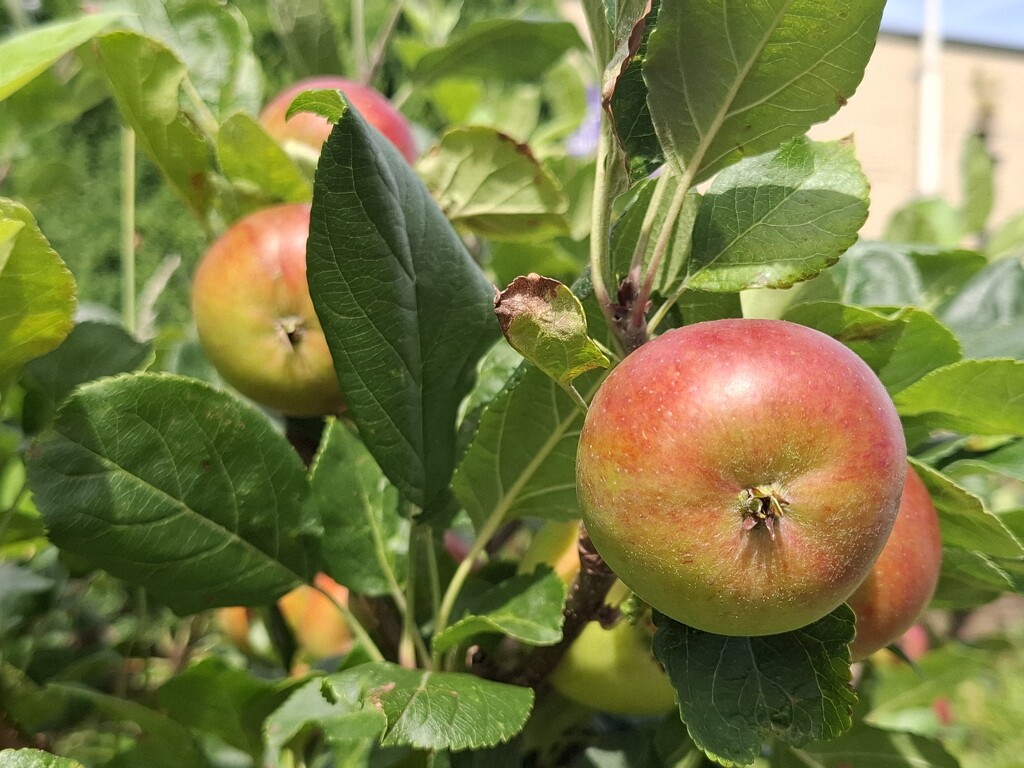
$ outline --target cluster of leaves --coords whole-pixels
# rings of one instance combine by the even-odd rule
[[[956,764],[936,740],[861,718],[882,696],[868,686],[852,690],[847,646],[855,627],[846,606],[801,631],[764,638],[720,638],[658,617],[654,649],[679,694],[680,711],[661,722],[598,721],[602,734],[542,685],[516,685],[546,649],[564,649],[575,631],[564,585],[550,569],[515,573],[516,540],[542,519],[578,519],[574,463],[584,404],[600,384],[600,367],[660,328],[742,314],[768,293],[783,317],[830,333],[864,358],[894,396],[914,459],[940,513],[945,552],[936,606],[963,610],[1024,587],[1024,514],[993,503],[993,481],[1024,481],[1021,239],[1002,232],[987,253],[941,243],[855,243],[867,214],[868,188],[850,143],[814,143],[801,136],[852,96],[874,44],[882,1],[764,0],[734,14],[723,3],[586,2],[605,116],[594,161],[569,156],[563,143],[586,115],[585,88],[572,62],[585,50],[577,30],[563,21],[487,19],[464,25],[457,10],[425,1],[396,4],[401,13],[362,21],[392,36],[398,56],[384,69],[407,90],[408,110],[450,124],[413,169],[333,92],[306,94],[295,104],[335,120],[312,182],[252,119],[262,93],[245,18],[232,6],[197,1],[169,4],[176,14],[142,13],[128,26],[116,15],[83,17],[0,42],[0,98],[21,88],[77,48],[168,185],[210,236],[245,212],[274,201],[313,199],[308,258],[309,286],[350,408],[345,420],[284,424],[153,350],[114,324],[73,321],[74,282],[23,204],[0,200],[0,382],[3,394],[0,634],[25,638],[0,660],[0,707],[21,734],[64,732],[60,752],[74,754],[84,720],[118,725],[85,741],[89,765],[430,764],[698,765],[710,758],[726,765]],[[358,596],[345,610],[356,648],[324,673],[267,681],[203,644],[203,617],[216,606],[264,606],[322,571]],[[98,626],[122,640],[114,665],[94,634],[73,663],[46,664],[37,639],[61,629],[37,624],[41,603],[61,594],[68,566],[115,604],[125,584],[137,592],[127,634],[112,615],[81,617],[62,630],[80,641]],[[352,71],[373,70],[368,55],[341,45],[337,30],[360,26],[313,3],[270,3],[267,19],[297,71],[328,63]],[[511,317],[506,329],[525,362],[500,337],[492,287],[529,271],[578,282],[530,291],[555,298],[539,312]],[[73,766],[77,763],[25,750],[0,754],[0,764]],[[466,551],[452,560],[444,544],[453,531],[466,533]],[[311,436],[316,452],[308,468],[290,443]],[[216,42],[194,46],[190,23]]]

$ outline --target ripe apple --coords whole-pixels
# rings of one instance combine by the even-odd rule
[[[192,289],[192,307],[200,342],[210,361],[227,382],[249,398],[289,416],[315,416],[340,413],[345,407],[331,356],[310,296],[306,280],[306,243],[311,209],[308,204],[287,204],[264,209],[239,220],[214,242],[204,255],[195,274]]]
[[[856,614],[856,637],[850,645],[851,655],[854,661],[862,659],[892,642],[908,631],[929,603],[937,585],[941,566],[942,548],[938,516],[924,483],[912,468],[908,468],[905,485],[896,520],[888,540],[868,576],[847,601]]]
[[[259,121],[265,130],[287,149],[290,142],[312,149],[318,155],[332,128],[331,122],[318,115],[304,112],[295,114],[291,119],[285,119],[289,107],[298,95],[306,90],[331,89],[341,90],[349,101],[359,112],[367,122],[383,134],[411,164],[417,157],[416,143],[408,121],[383,95],[371,87],[336,76],[319,76],[300,81],[273,97],[265,106],[259,116]]]
[[[886,390],[866,364],[845,346],[816,330],[783,321],[730,319],[700,323],[670,331],[637,349],[612,371],[596,394],[584,424],[578,449],[577,486],[584,519],[596,548],[616,574],[647,603],[680,622],[712,633],[747,636],[791,631],[819,619],[845,600],[867,576],[894,523],[906,472],[906,449],[900,421]]]
[[[675,692],[663,668],[653,655],[651,643],[654,632],[648,609],[635,621],[622,614],[612,626],[607,628],[597,621],[590,621],[568,649],[548,679],[554,689],[571,700],[594,709],[624,715],[648,715],[663,714],[675,708]],[[571,583],[580,567],[577,545],[580,521],[546,522],[535,534],[520,563],[519,571],[529,573],[540,563],[551,565],[566,584]],[[609,593],[608,604],[617,608],[629,595],[629,589],[617,581]]]

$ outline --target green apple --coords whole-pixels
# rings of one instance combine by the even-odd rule
[[[306,245],[311,207],[307,204],[287,204],[264,209],[239,220],[211,245],[201,260],[192,283],[192,309],[200,341],[207,357],[225,380],[247,397],[287,416],[307,417],[340,413],[345,407],[328,346],[312,303],[306,280]]]
[[[578,449],[577,484],[584,520],[596,548],[616,574],[647,603],[680,622],[711,633],[747,636],[787,632],[817,620],[843,602],[864,580],[885,543],[895,519],[906,474],[906,449],[900,421],[886,390],[869,367],[846,346],[815,330],[783,321],[730,319],[696,324],[665,333],[624,358],[599,388],[585,420]]]

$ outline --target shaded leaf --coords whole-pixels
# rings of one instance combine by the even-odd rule
[[[1011,217],[1000,226],[988,239],[985,245],[985,254],[991,261],[1014,255],[1019,256],[1024,255],[1024,211]]]
[[[0,768],[83,768],[82,764],[70,758],[59,757],[52,753],[34,749],[5,749],[0,751]]]
[[[1000,359],[986,360],[966,360],[939,368],[895,395],[894,401],[901,416],[916,416],[932,428],[944,428],[967,434],[998,435],[1024,435],[1024,362]]]
[[[961,152],[961,177],[963,186],[961,216],[965,230],[971,233],[983,233],[993,208],[995,192],[995,176],[996,158],[989,149],[987,139],[983,133],[972,133],[966,137]]]
[[[800,748],[786,748],[782,750],[779,758],[771,764],[776,768],[805,768],[809,765],[851,768],[959,768],[959,762],[950,754],[939,740],[909,733],[903,733],[875,728],[858,721],[850,731],[833,740],[817,742]]]
[[[557,182],[536,158],[529,147],[493,129],[484,127],[468,127],[450,130],[442,136],[441,141],[418,161],[417,170],[448,219],[486,237],[502,240],[521,240],[534,241],[569,233],[565,214],[569,205]]]
[[[61,57],[88,41],[119,18],[119,14],[105,13],[84,15],[77,18],[36,26],[26,31],[9,36],[0,42],[0,102],[41,74]]]
[[[79,388],[59,410],[53,428],[37,438],[26,456],[29,482],[53,543],[134,584],[143,585],[180,614],[226,605],[263,605],[312,577],[317,565],[319,523],[303,509],[306,486],[303,466],[296,453],[260,412],[198,381],[168,375],[138,374],[102,380]]]
[[[850,683],[848,644],[854,637],[854,614],[843,604],[835,611],[807,627],[788,633],[756,637],[731,637],[711,634],[682,625],[655,612],[654,653],[666,669],[678,695],[681,715],[694,742],[710,756],[726,766],[751,764],[760,755],[762,742],[774,736],[797,747],[819,739],[835,738],[850,728],[852,708],[857,699]]]
[[[1006,561],[983,553],[956,548],[944,548],[939,581],[931,605],[939,609],[954,610],[967,609],[983,605],[1010,591],[1024,592],[1024,574],[1014,573],[1004,567]]]
[[[217,154],[221,169],[226,177],[245,192],[259,196],[262,202],[306,202],[311,198],[312,186],[308,178],[274,139],[270,137],[254,119],[243,113],[232,114],[222,125],[217,135]]]
[[[410,522],[398,514],[398,493],[385,478],[373,458],[355,435],[341,422],[332,419],[327,428],[310,474],[310,501],[323,525],[323,570],[335,580],[354,591],[370,596],[399,593],[406,577]]]
[[[955,247],[961,240],[965,233],[963,220],[959,212],[945,198],[935,197],[919,199],[912,201],[894,213],[885,230],[885,240],[897,243],[933,245],[948,248]]]
[[[56,406],[78,385],[103,377],[138,369],[152,357],[151,344],[138,341],[120,326],[87,320],[76,325],[61,345],[49,353],[26,364],[22,374],[22,383],[26,390],[26,399],[23,405],[23,421],[28,431],[37,432],[48,423]]]
[[[409,745],[420,749],[475,749],[494,745],[508,740],[521,730],[531,711],[534,697],[531,689],[485,680],[470,674],[405,669],[393,664],[382,662],[362,665],[326,678],[325,687],[329,698],[347,699],[353,683],[358,684],[364,706],[384,713],[387,722],[382,741],[383,746]]]
[[[867,217],[868,186],[850,143],[817,143],[802,138],[791,141],[773,153],[740,162],[719,174],[702,200],[694,228],[692,253],[688,265],[687,282],[701,290],[728,292],[760,287],[782,288],[812,277],[836,261],[856,241],[857,233]]]
[[[994,472],[1017,480],[1024,483],[1024,439],[1020,439],[994,450],[975,457],[958,460],[944,468],[948,472],[962,471],[969,474],[971,470],[976,470],[980,473]]]
[[[516,351],[565,388],[580,375],[596,368],[608,368],[610,360],[588,335],[586,314],[580,301],[567,286],[557,281],[534,274],[517,278],[495,299],[494,310],[505,338]]]
[[[537,569],[534,573],[515,576],[467,600],[459,620],[434,637],[434,649],[442,653],[470,638],[483,633],[501,633],[529,645],[545,646],[556,644],[562,637],[563,609],[567,586],[551,568],[546,566]]]
[[[953,330],[964,345],[965,355],[970,358],[1009,357],[1024,359],[1024,260],[1020,258],[1003,258],[993,263],[973,276],[952,299],[938,310],[939,317]]]
[[[583,49],[584,45],[575,27],[569,22],[536,21],[523,19],[493,19],[474,23],[445,46],[429,52],[419,58],[412,72],[413,79],[422,82],[430,82],[447,77],[461,77],[510,82],[537,80],[568,51]]]
[[[643,71],[649,91],[648,98],[652,119],[669,163],[677,174],[688,172],[696,183],[739,159],[769,151],[831,116],[850,98],[861,79],[875,42],[885,0],[847,0],[826,4],[811,0],[759,0],[745,5],[741,14],[717,0],[701,0],[691,3],[664,3],[660,9],[657,26],[650,39]]]
[[[176,55],[155,40],[131,32],[113,32],[98,37],[99,57],[112,88],[115,99],[127,123],[135,130],[139,144],[157,165],[175,190],[200,220],[204,219],[213,195],[210,177],[211,165],[211,152],[204,139],[180,107],[179,98],[182,83],[188,75],[186,67]]]
[[[500,333],[493,315],[493,290],[421,182],[388,142],[371,130],[355,110],[347,110],[325,144],[317,170],[307,254],[310,289],[351,414],[366,445],[388,477],[411,502],[429,511],[445,507],[456,458],[456,415],[461,399],[471,388],[477,361]]]

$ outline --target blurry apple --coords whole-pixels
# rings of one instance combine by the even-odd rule
[[[329,349],[312,303],[306,280],[306,244],[311,210],[308,204],[285,204],[261,210],[236,222],[207,250],[196,271],[192,288],[192,309],[200,341],[206,355],[224,379],[244,395],[287,416],[306,417],[337,414],[345,408]]]
[[[847,601],[856,614],[856,636],[850,647],[853,660],[860,660],[904,636],[911,644],[908,656],[920,650],[920,638],[906,637],[915,622],[928,605],[937,585],[941,567],[942,549],[938,516],[928,492],[916,471],[909,467],[896,520],[888,540],[868,576]],[[923,634],[927,651],[927,634],[921,626],[917,635]]]
[[[297,113],[290,119],[285,119],[289,106],[302,91],[330,89],[341,90],[349,101],[359,112],[367,122],[383,134],[399,151],[408,162],[413,162],[418,155],[415,140],[408,122],[383,95],[371,87],[354,82],[338,76],[319,76],[297,82],[271,99],[260,114],[259,121],[266,131],[287,149],[292,142],[312,150],[318,155],[332,128],[331,122],[318,115],[305,112]]]

